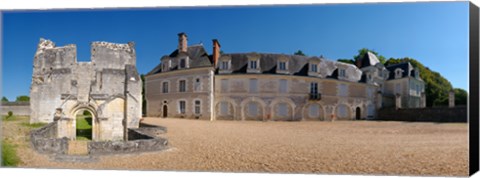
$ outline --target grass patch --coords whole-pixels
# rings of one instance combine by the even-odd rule
[[[92,138],[92,119],[91,115],[77,115],[76,118],[76,136],[77,134],[76,140],[91,140]]]
[[[27,122],[22,122],[21,125],[26,127],[33,128],[39,128],[44,126],[48,124],[46,123],[33,123],[31,124]]]
[[[14,167],[17,166],[20,161],[20,159],[18,156],[14,145],[6,141],[2,140],[1,142],[2,148],[2,166],[10,167]]]

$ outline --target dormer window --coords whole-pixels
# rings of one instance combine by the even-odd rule
[[[220,69],[223,70],[228,70],[229,68],[229,64],[230,62],[226,60],[222,61],[221,61],[220,65]]]
[[[288,60],[284,58],[282,58],[278,60],[277,65],[277,73],[289,74],[288,73]]]
[[[310,64],[310,71],[313,72],[318,72],[318,68],[317,64]]]
[[[394,72],[395,74],[395,79],[398,79],[402,77],[403,70],[399,68],[397,68],[397,70],[396,68]]]
[[[259,65],[260,61],[257,59],[249,59],[248,63],[248,67],[247,72],[252,73],[260,73],[260,63]]]
[[[249,68],[252,69],[257,69],[258,61],[256,60],[250,60],[249,63]]]
[[[180,59],[179,69],[180,68],[183,69],[181,68],[186,68],[186,59],[182,58],[184,59]]]
[[[346,70],[344,69],[339,69],[339,76],[345,78],[346,76]]]
[[[165,60],[163,63],[162,67],[162,71],[166,71],[170,70],[171,66],[171,60]]]

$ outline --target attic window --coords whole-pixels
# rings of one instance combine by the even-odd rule
[[[229,68],[229,61],[225,60],[223,61],[221,61],[220,65],[220,69],[223,70],[228,70]]]
[[[260,71],[260,60],[258,59],[249,59],[248,63],[248,67],[247,72],[250,73],[259,73]]]
[[[257,69],[258,64],[258,60],[250,60],[249,63],[249,68],[252,69]]]
[[[186,59],[180,59],[179,69],[180,68],[185,68],[186,66]]]
[[[287,66],[286,61],[280,61],[279,64],[279,70],[287,70]]]
[[[396,69],[395,70],[395,79],[398,79],[402,77],[402,69],[398,68]]]
[[[318,72],[318,69],[317,64],[311,64],[310,67],[310,71],[313,72]]]
[[[346,77],[346,73],[345,69],[339,69],[339,76],[342,77]]]

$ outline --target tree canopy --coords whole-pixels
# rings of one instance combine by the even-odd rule
[[[353,57],[353,61],[356,61],[364,56],[369,52],[370,52],[376,55],[380,62],[380,63],[385,64],[386,60],[385,56],[379,55],[379,53],[373,50],[367,49],[368,48],[363,48],[359,50],[358,49],[358,54]]]
[[[467,105],[467,101],[468,95],[467,91],[464,90],[460,88],[454,88],[455,96],[455,105]]]
[[[25,102],[30,100],[30,97],[25,95],[21,95],[23,96],[17,96],[16,100],[17,102],[20,101],[20,102],[25,101]]]
[[[8,100],[4,95],[1,100],[3,102],[8,102]]]
[[[299,50],[295,52],[294,55],[296,55],[307,56],[302,52],[304,51]]]

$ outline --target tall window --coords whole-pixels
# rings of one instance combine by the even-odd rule
[[[201,91],[201,83],[200,78],[196,78],[195,81],[195,86],[194,87],[195,91]]]
[[[254,102],[250,102],[248,105],[248,115],[252,117],[254,117],[258,116],[258,104]]]
[[[283,79],[281,79],[279,83],[279,92],[282,93],[287,93],[287,89],[288,83],[287,85],[287,80]]]
[[[310,71],[313,72],[318,72],[317,65],[318,64],[310,64]]]
[[[179,101],[179,110],[181,114],[185,114],[186,108],[186,102],[184,101]]]
[[[201,112],[201,107],[200,109],[201,101],[199,100],[195,100],[195,114],[200,114]]]
[[[395,94],[397,94],[401,93],[401,86],[398,82],[396,85],[395,83]]]
[[[229,61],[222,61],[220,64],[220,69],[223,70],[228,70],[229,68]]]
[[[311,104],[309,107],[309,116],[312,117],[318,117],[319,115],[319,105],[317,104]]]
[[[310,86],[310,93],[313,94],[318,94],[318,83],[314,82],[312,82]]]
[[[280,103],[279,105],[278,103],[277,111],[277,115],[283,117],[287,116],[288,114],[288,105],[285,103]]]
[[[286,70],[286,62],[282,61],[280,62],[279,63],[279,70]]]
[[[256,79],[250,79],[250,80],[249,84],[250,82],[249,88],[250,86],[250,93],[254,93],[258,92],[258,80]]]
[[[347,96],[348,94],[348,86],[345,84],[339,84],[338,89],[338,95],[341,96]]]
[[[179,85],[179,92],[185,92],[186,90],[186,81],[184,80],[180,80]]]
[[[257,62],[259,61],[255,60],[251,60],[249,61],[250,69],[257,69],[257,64],[258,66]]]
[[[162,92],[164,93],[168,93],[168,82],[163,82],[162,85]]]
[[[185,68],[186,66],[186,59],[181,59],[180,61],[179,68]]]

